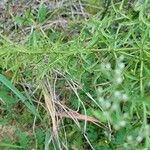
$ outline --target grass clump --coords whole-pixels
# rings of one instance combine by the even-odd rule
[[[26,29],[25,35],[19,42],[17,37],[12,40],[13,35],[8,37],[7,33],[0,34],[0,66],[1,70],[0,81],[0,110],[1,117],[0,124],[0,129],[2,133],[0,136],[0,147],[8,149],[43,149],[47,150],[52,149],[96,149],[94,150],[103,149],[140,149],[150,149],[149,100],[149,90],[150,86],[149,77],[150,72],[149,65],[150,35],[149,14],[149,5],[148,1],[139,1],[131,3],[128,1],[106,1],[101,4],[97,1],[90,1],[88,6],[83,2],[66,5],[62,5],[62,9],[55,8],[54,14],[62,14],[63,19],[53,23],[57,26],[53,27],[48,23],[49,19],[48,14],[51,14],[51,20],[54,17],[49,9],[47,4],[40,4],[36,11],[27,11],[21,16],[13,16],[14,22],[18,29],[11,31],[19,36],[22,28]],[[105,5],[107,9],[94,9],[97,5]],[[71,7],[71,17],[63,11],[64,7],[68,12]],[[77,10],[82,10],[82,16]],[[9,134],[7,129],[11,129]],[[61,26],[60,22],[65,23]]]

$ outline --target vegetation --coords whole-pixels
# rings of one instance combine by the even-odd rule
[[[150,149],[150,63],[149,59],[150,55],[150,4],[149,0],[113,0],[63,1],[64,0],[39,2],[29,0],[20,2],[11,0],[13,1],[1,2],[3,7],[1,20],[0,33],[0,149],[13,150],[23,149],[46,150],[56,149],[81,150],[86,150],[90,149],[95,150],[146,150]]]

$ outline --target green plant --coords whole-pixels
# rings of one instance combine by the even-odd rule
[[[148,1],[144,1],[139,5],[140,1],[130,4],[125,0],[115,2],[112,0],[111,2],[105,1],[107,5],[107,9],[100,12],[95,11],[90,5],[94,6],[94,3],[101,5],[98,1],[91,1],[89,6],[83,4],[81,8],[96,16],[87,16],[86,21],[78,18],[76,22],[68,17],[69,22],[66,28],[59,27],[48,29],[44,29],[43,23],[48,19],[48,9],[44,4],[40,4],[39,8],[36,15],[32,12],[25,12],[23,19],[24,21],[17,20],[14,20],[22,25],[26,18],[28,23],[33,30],[25,37],[25,40],[17,44],[5,36],[1,34],[0,59],[0,67],[2,71],[12,71],[9,81],[4,75],[0,74],[0,80],[1,84],[0,95],[2,106],[7,112],[8,118],[3,117],[2,122],[3,125],[7,124],[14,112],[15,118],[16,123],[20,128],[16,134],[19,139],[19,143],[14,140],[7,145],[8,140],[4,141],[0,146],[5,147],[15,147],[27,149],[31,148],[42,149],[105,149],[109,150],[118,149],[150,149],[149,104],[149,90],[150,86],[149,77],[150,72],[149,63],[150,38],[149,34],[150,30],[148,9],[149,5]],[[10,108],[19,105],[16,109],[22,113],[17,115],[14,110],[8,111],[6,104]],[[14,86],[16,82],[21,86],[20,89]],[[23,130],[28,130],[28,137]],[[71,7],[73,15],[75,9]],[[28,139],[32,139],[33,143],[29,141]],[[29,128],[25,127],[29,123]],[[71,5],[63,7],[68,8]],[[71,37],[67,36],[71,33]]]

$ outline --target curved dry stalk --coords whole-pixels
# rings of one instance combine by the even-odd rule
[[[46,76],[42,81],[41,84],[42,91],[45,101],[46,106],[48,113],[51,118],[52,122],[52,128],[53,136],[57,142],[60,148],[60,146],[58,131],[58,124],[56,116],[56,112],[54,100],[52,92],[52,89],[51,84],[50,84],[48,79],[47,78]]]

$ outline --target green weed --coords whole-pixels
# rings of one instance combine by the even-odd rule
[[[0,142],[0,147],[4,148],[6,147],[14,149],[54,149],[93,149],[97,150],[102,149],[106,150],[121,149],[141,149],[145,150],[150,148],[149,103],[149,92],[150,84],[149,80],[150,68],[149,58],[150,42],[149,5],[149,1],[138,1],[130,4],[130,2],[125,0],[116,2],[112,0],[111,2],[107,1],[103,3],[107,9],[102,9],[102,4],[97,1],[90,1],[88,5],[80,3],[86,12],[91,13],[93,16],[84,17],[68,17],[68,22],[65,28],[63,26],[54,28],[46,28],[44,23],[49,19],[48,13],[48,9],[45,4],[40,4],[37,13],[27,10],[22,17],[16,15],[14,18],[15,23],[23,25],[28,25],[30,30],[21,42],[17,43],[5,36],[1,34],[0,59],[0,66],[1,70],[0,81],[0,98],[2,119],[0,121],[0,127],[5,127],[12,122],[16,129],[13,133],[16,138],[8,140],[8,136],[2,135],[2,142]],[[100,5],[102,10],[96,9],[92,9],[96,5]],[[15,122],[11,120],[15,114]],[[63,11],[61,8],[55,11]],[[77,22],[73,19],[77,18]],[[8,75],[9,71],[12,74]]]

